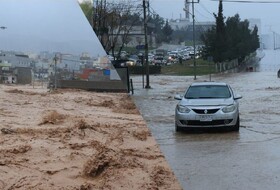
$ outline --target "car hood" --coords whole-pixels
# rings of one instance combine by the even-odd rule
[[[234,100],[232,98],[229,98],[225,99],[182,99],[180,103],[181,105],[196,106],[222,106],[229,105],[234,103]]]

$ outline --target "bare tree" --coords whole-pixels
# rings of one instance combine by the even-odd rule
[[[95,0],[92,9],[92,20],[89,19],[90,11],[86,7],[90,4],[85,5],[81,2],[81,6],[90,23],[92,23],[92,26],[102,45],[107,53],[112,52],[113,56],[119,58],[122,50],[125,44],[129,43],[130,39],[130,33],[134,26],[142,26],[142,18],[140,17],[143,11],[142,6],[140,0],[121,0],[117,2],[109,2],[105,0]],[[87,13],[84,11],[87,10]]]

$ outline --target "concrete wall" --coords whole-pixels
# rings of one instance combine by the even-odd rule
[[[32,73],[31,68],[25,67],[16,67],[15,69],[15,73],[17,77],[17,83],[20,84],[31,84],[32,80]]]
[[[57,88],[72,88],[88,90],[96,91],[115,92],[127,92],[126,84],[125,86],[122,81],[89,81],[71,80],[60,80],[59,79]]]
[[[127,67],[123,67],[125,68],[116,68],[116,70],[119,76],[120,77],[123,84],[123,86],[124,84],[128,93],[130,91],[129,82],[129,73],[128,73],[129,71]]]
[[[97,91],[117,92],[128,92],[130,91],[129,84],[129,78],[128,69],[127,67],[123,67],[121,68],[116,68],[116,70],[121,79],[122,80],[97,80],[93,81],[73,80],[62,80],[58,79],[61,77],[58,77],[57,83],[57,87],[60,88],[72,88],[88,90]],[[51,80],[53,84],[54,86],[54,78]]]

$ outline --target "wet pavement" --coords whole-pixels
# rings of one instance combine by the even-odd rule
[[[175,107],[178,101],[174,99],[174,95],[183,93],[190,83],[194,82],[193,77],[179,76],[150,76],[150,83],[151,89],[142,89],[142,76],[133,76],[134,90],[133,98],[140,111],[152,132],[167,160],[184,189],[199,190],[205,189],[209,190],[226,189],[261,189],[272,190],[279,189],[280,183],[280,113],[280,80],[277,76],[277,72],[280,67],[280,51],[265,50],[265,56],[255,70],[259,72],[245,72],[232,74],[211,75],[212,81],[221,81],[229,83],[234,91],[244,96],[240,101],[240,121],[241,127],[239,132],[209,131],[190,133],[183,132],[179,133],[175,133],[174,120],[174,115]],[[196,81],[201,81],[208,80],[210,76],[198,76]]]

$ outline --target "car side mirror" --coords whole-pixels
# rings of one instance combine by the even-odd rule
[[[242,96],[238,94],[234,96],[234,98],[235,100],[243,98],[242,97]]]
[[[178,100],[182,100],[183,96],[179,94],[178,94],[174,96],[174,99]]]

